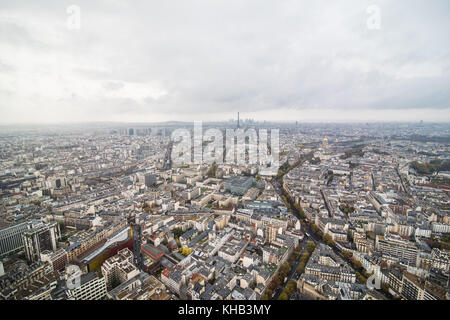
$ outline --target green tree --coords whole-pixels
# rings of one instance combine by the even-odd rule
[[[352,257],[352,253],[350,251],[346,250],[345,249],[342,253],[342,256],[343,254],[344,258],[349,259]]]
[[[310,256],[308,252],[304,252],[302,255],[301,259],[300,260],[300,261],[305,263],[305,265],[308,260]]]
[[[296,281],[292,280],[290,280],[285,289],[285,291],[289,297],[295,292],[297,288],[297,284]]]
[[[366,234],[368,238],[374,240],[375,239],[375,235],[374,232],[368,231]]]
[[[335,244],[330,235],[329,234],[325,234],[324,236],[323,234],[323,238],[322,236],[324,242],[328,245],[333,247],[334,245],[335,247]]]
[[[281,280],[279,276],[275,276],[272,281],[273,287],[276,288],[280,286],[281,284]]]
[[[285,262],[282,266],[281,270],[286,274],[290,272],[291,268],[288,262]]]
[[[287,300],[289,299],[288,295],[284,292],[282,293],[281,293],[278,299],[279,300]]]
[[[312,253],[315,249],[315,245],[314,242],[310,241],[307,243],[307,247],[306,248],[309,253],[312,254]]]
[[[364,284],[368,283],[367,282],[367,280],[361,273],[360,274],[357,270],[356,273],[356,277],[359,283]]]
[[[216,163],[213,163],[207,172],[207,174],[205,174],[209,177],[215,177],[218,166]]]
[[[297,268],[298,273],[301,274],[304,272],[305,268],[305,266],[306,266],[304,262],[300,262]]]
[[[358,270],[360,270],[362,267],[362,263],[359,261],[355,260],[353,264],[355,269]]]

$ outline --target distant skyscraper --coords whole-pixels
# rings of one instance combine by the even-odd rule
[[[239,130],[240,126],[239,117],[239,113],[238,111],[237,123],[237,127]]]
[[[134,135],[134,130],[135,129],[131,128],[129,130],[129,135]]]

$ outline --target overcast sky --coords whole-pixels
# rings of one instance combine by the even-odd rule
[[[420,121],[450,121],[450,0],[400,0],[390,1],[344,0],[340,1],[262,0],[169,0],[147,1],[98,0],[46,1],[0,0],[0,123],[31,123],[93,121],[128,121],[147,122],[173,120],[229,120],[240,110],[241,117],[262,120],[316,121]],[[80,7],[80,29],[72,29],[66,22],[77,15],[66,11],[71,4]],[[366,11],[371,4],[380,9],[380,28],[376,30],[376,13]]]

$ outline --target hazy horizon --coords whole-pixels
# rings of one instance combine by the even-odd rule
[[[207,124],[222,124],[220,123],[228,124],[231,120],[234,124],[238,123],[236,119],[227,119],[223,120],[217,120],[205,121],[201,120],[189,121],[178,120],[158,121],[153,122],[147,121],[91,121],[43,122],[35,123],[31,122],[13,123],[0,123],[0,127],[9,127],[20,126],[27,127],[52,125],[59,126],[72,126],[79,125],[83,126],[96,125],[134,125],[138,126],[143,125],[153,125],[176,124],[192,124],[197,121]],[[250,119],[255,121],[258,124],[262,124],[266,123],[271,124],[299,125],[306,124],[338,124],[336,125],[353,124],[357,125],[370,124],[414,124],[433,125],[431,124],[444,125],[450,125],[450,121],[403,121],[399,120],[381,121],[362,120],[358,121],[331,121],[333,120],[313,121],[287,120],[260,120]],[[246,119],[241,119],[241,126]]]

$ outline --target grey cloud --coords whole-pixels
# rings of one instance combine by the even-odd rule
[[[450,65],[450,22],[447,17],[450,5],[446,0],[430,2],[401,0],[397,1],[270,1],[128,1],[78,1],[82,15],[82,25],[80,30],[72,32],[64,28],[66,6],[73,3],[57,1],[42,1],[37,5],[28,5],[26,1],[0,1],[5,16],[16,17],[33,15],[33,22],[47,24],[43,30],[31,30],[24,17],[21,25],[0,24],[0,44],[24,48],[33,54],[42,45],[64,64],[71,65],[70,73],[60,75],[72,83],[77,98],[66,102],[69,109],[71,103],[80,115],[94,118],[125,115],[132,120],[155,114],[220,114],[224,112],[267,112],[282,108],[305,110],[328,108],[339,110],[431,109],[449,109],[450,80],[448,76]],[[117,98],[85,95],[80,84],[96,85],[107,92],[122,91],[128,82],[163,88],[165,94],[160,97]],[[381,12],[381,29],[377,31],[366,29],[367,6],[374,3],[380,6]],[[39,101],[48,105],[55,104],[53,116],[58,120],[57,98],[48,97]],[[30,95],[26,92],[16,92],[17,97],[8,96],[11,104],[18,103]],[[53,30],[58,44],[51,43],[52,35],[47,30]],[[0,61],[14,61],[14,55]],[[8,75],[4,74],[0,81],[8,81]],[[36,67],[34,76],[40,77]]]
[[[10,64],[4,63],[0,60],[0,73],[10,73],[15,71],[16,69],[15,67]]]
[[[111,91],[116,91],[121,89],[125,86],[124,85],[122,82],[112,81],[107,81],[109,82],[105,82],[103,85],[104,88]]]
[[[37,41],[27,29],[13,21],[8,20],[0,17],[0,28],[1,42],[14,46],[22,47],[23,46],[38,46],[43,45],[38,41]]]

